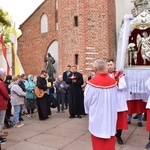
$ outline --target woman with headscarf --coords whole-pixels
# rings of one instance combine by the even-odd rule
[[[17,77],[19,76],[14,76],[16,75],[12,76],[12,81],[10,85],[9,84],[10,91],[10,95],[11,103],[13,107],[14,111],[13,118],[13,123],[15,128],[20,128],[24,125],[19,119],[19,114],[21,110],[21,108],[24,103],[24,97],[26,97],[26,92],[24,92],[20,86],[17,84],[19,84],[19,80],[21,80]]]
[[[34,89],[36,85],[34,81],[33,80],[33,75],[29,74],[31,75],[28,75],[28,78],[26,82],[25,83],[25,88],[27,93],[26,98],[26,104],[27,114],[28,112],[27,117],[34,117],[34,110],[36,107],[36,97],[34,93]]]

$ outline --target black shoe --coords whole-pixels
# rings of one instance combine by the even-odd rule
[[[131,121],[126,122],[129,124],[131,124]]]
[[[7,140],[8,139],[0,137],[0,144],[5,144]]]
[[[144,125],[140,122],[138,122],[138,127],[142,127]]]
[[[14,125],[12,121],[10,120],[8,120],[8,123],[10,127],[13,127]]]
[[[24,121],[24,119],[23,118],[19,118],[19,121]]]
[[[81,119],[83,117],[80,115],[76,115],[78,116],[76,117]]]
[[[117,137],[117,141],[119,145],[122,145],[124,143],[121,137]]]
[[[26,115],[27,114],[24,110],[22,113],[22,115]]]
[[[144,147],[147,149],[149,149],[150,147],[150,142]]]
[[[5,124],[5,128],[8,129],[12,127],[8,124]]]
[[[76,117],[72,115],[70,116],[68,117],[70,118],[74,118]]]
[[[50,117],[47,117],[43,118],[39,118],[39,120],[45,120],[49,118]]]
[[[139,118],[138,117],[138,115],[136,115],[132,118],[135,119]]]

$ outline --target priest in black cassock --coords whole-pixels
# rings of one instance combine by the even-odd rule
[[[43,70],[42,70],[40,75],[41,76],[37,77],[37,86],[38,88],[43,90],[44,92],[45,90],[45,95],[44,93],[43,97],[39,98],[37,96],[37,100],[38,112],[39,118],[40,120],[44,120],[48,118],[49,115],[51,115],[51,112],[49,102],[49,98],[46,92],[48,88],[48,85],[46,80],[47,74],[47,72]]]
[[[68,118],[75,118],[77,116],[78,118],[82,118],[81,115],[84,114],[84,106],[83,102],[84,96],[83,98],[83,93],[81,85],[83,85],[83,77],[81,73],[77,72],[77,66],[72,66],[72,73],[70,73],[68,77],[67,84],[70,84],[69,93],[69,109],[70,117]]]

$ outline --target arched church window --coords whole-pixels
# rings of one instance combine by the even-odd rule
[[[49,32],[48,31],[48,18],[46,14],[43,14],[41,18],[41,33]]]

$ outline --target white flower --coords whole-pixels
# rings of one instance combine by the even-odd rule
[[[135,43],[130,43],[127,47],[128,51],[135,51],[135,47],[134,49],[135,46]]]

